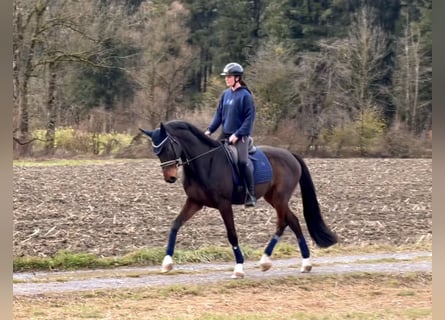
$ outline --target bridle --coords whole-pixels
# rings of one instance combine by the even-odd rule
[[[163,162],[160,163],[161,168],[165,168],[174,165],[177,167],[185,165],[189,165],[193,161],[213,152],[219,149],[223,145],[220,145],[189,159],[186,158],[184,162],[179,151],[179,155],[175,146],[176,145],[181,146],[179,142],[169,135],[167,137],[157,145],[152,142],[153,149],[156,155],[160,156],[159,155],[162,151],[164,144],[168,141],[172,147],[174,154],[175,159]]]
[[[168,141],[172,146],[175,157],[175,159],[160,163],[161,168],[163,168],[168,167],[172,165],[176,165],[178,167],[182,164],[182,160],[178,154],[175,147],[173,143],[179,144],[175,141],[175,140],[168,135],[167,134],[166,138],[156,145],[155,145],[152,140],[152,145],[154,153],[158,156],[162,151],[165,143]]]

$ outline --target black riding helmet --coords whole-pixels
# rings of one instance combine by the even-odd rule
[[[236,63],[229,63],[224,67],[223,72],[219,75],[223,76],[230,75],[238,76],[242,76],[244,71],[242,66],[240,64]]]

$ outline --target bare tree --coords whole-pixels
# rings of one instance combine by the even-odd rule
[[[383,102],[379,101],[380,94],[389,92],[390,88],[381,85],[381,80],[388,71],[383,62],[388,52],[388,41],[387,36],[378,25],[374,23],[375,17],[373,10],[363,5],[353,16],[347,38],[320,42],[321,52],[317,54],[302,53],[298,67],[297,77],[299,80],[294,88],[299,98],[299,113],[297,118],[303,131],[308,137],[310,146],[316,147],[320,133],[331,135],[340,134],[350,141],[342,141],[337,145],[356,144],[364,151],[365,141],[369,135],[369,127],[366,121],[377,121],[379,114],[383,109]],[[349,127],[356,131],[353,135],[340,133]],[[375,112],[376,118],[369,115]],[[378,134],[381,134],[381,130],[377,129]]]
[[[31,141],[31,121],[30,117],[31,107],[29,100],[32,96],[35,101],[41,101],[44,112],[40,112],[39,121],[46,122],[47,132],[46,150],[50,151],[54,144],[54,132],[56,125],[56,103],[55,95],[57,88],[56,84],[57,74],[62,72],[61,67],[66,62],[87,62],[89,53],[79,51],[80,46],[73,47],[74,34],[81,34],[83,39],[93,40],[82,31],[81,20],[88,16],[88,3],[72,3],[64,1],[48,0],[22,1],[14,0],[13,65],[14,105],[14,113],[15,141]],[[20,155],[27,155],[30,151],[31,143],[15,143],[15,150]],[[32,81],[33,77],[39,81]],[[47,89],[46,101],[44,97]],[[31,109],[38,109],[36,105]]]
[[[371,8],[364,6],[353,16],[353,21],[350,27],[348,38],[342,40],[338,40],[332,43],[322,42],[321,46],[324,51],[326,57],[330,57],[333,63],[335,82],[329,81],[329,83],[333,83],[338,86],[335,91],[340,93],[334,97],[337,104],[348,107],[352,111],[359,111],[364,108],[377,106],[381,105],[378,99],[378,93],[391,89],[379,84],[379,80],[388,72],[382,63],[383,60],[388,53],[388,40],[387,36],[384,32],[377,24],[373,23],[375,19],[375,14]]]
[[[429,130],[430,126],[424,127],[424,123],[419,115],[419,111],[424,111],[427,107],[431,107],[431,99],[421,99],[420,94],[420,88],[421,84],[433,81],[431,77],[432,72],[431,67],[425,67],[425,65],[430,66],[430,63],[424,63],[428,58],[423,48],[425,48],[418,23],[410,21],[409,13],[405,13],[407,21],[404,28],[404,36],[399,39],[399,52],[397,62],[397,70],[395,80],[395,86],[394,95],[397,102],[396,118],[397,122],[402,122],[414,133],[418,133],[424,129]],[[426,118],[430,117],[428,114]]]
[[[139,118],[145,119],[153,126],[158,125],[160,121],[168,120],[178,116],[179,105],[185,102],[183,95],[186,76],[193,58],[192,48],[186,43],[189,36],[185,23],[188,12],[179,2],[173,2],[170,6],[162,5],[158,6],[146,3],[141,8],[139,15],[139,33],[132,33],[136,40],[143,45],[143,59],[142,64],[134,74],[143,88],[138,95],[132,108]]]
[[[14,143],[14,149],[21,155],[25,155],[29,153],[31,144],[22,142],[31,140],[29,129],[29,109],[28,100],[30,79],[33,75],[35,68],[34,64],[36,47],[38,46],[38,40],[43,27],[43,16],[46,10],[47,1],[36,1],[31,3],[18,0],[14,2],[13,11],[13,81],[14,123],[15,139],[23,143],[21,144]]]
[[[296,89],[298,81],[302,80],[298,75],[297,68],[293,62],[289,51],[279,43],[271,40],[260,47],[252,61],[251,65],[246,69],[246,80],[254,94],[254,97],[257,109],[257,132],[265,134],[274,133],[279,125],[280,121],[288,117],[296,112],[297,98],[297,93]]]

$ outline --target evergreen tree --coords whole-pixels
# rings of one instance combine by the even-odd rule
[[[269,3],[266,10],[265,25],[263,29],[267,36],[283,41],[293,45],[296,52],[309,51],[318,51],[319,49],[317,42],[321,39],[328,37],[336,37],[345,35],[345,28],[349,23],[349,17],[348,12],[353,11],[354,7],[347,1],[317,0],[281,0]]]
[[[213,58],[214,51],[216,47],[216,43],[214,23],[217,16],[217,0],[184,0],[185,4],[190,11],[189,25],[188,26],[190,30],[190,37],[189,41],[191,45],[198,49],[198,54],[194,63],[190,66],[192,70],[191,75],[187,85],[188,89],[200,92],[205,92],[207,85],[209,76],[212,72]]]
[[[90,64],[82,65],[76,78],[73,82],[76,101],[89,109],[96,107],[103,106],[107,110],[113,110],[119,102],[126,106],[131,102],[138,87],[137,83],[132,79],[130,74],[125,71],[125,67],[132,65],[136,65],[138,60],[137,56],[139,49],[134,46],[116,39],[106,39],[100,43],[101,50],[90,58]]]

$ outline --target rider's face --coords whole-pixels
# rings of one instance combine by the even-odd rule
[[[226,85],[230,87],[234,85],[235,83],[235,76],[231,75],[226,75],[225,78]]]

